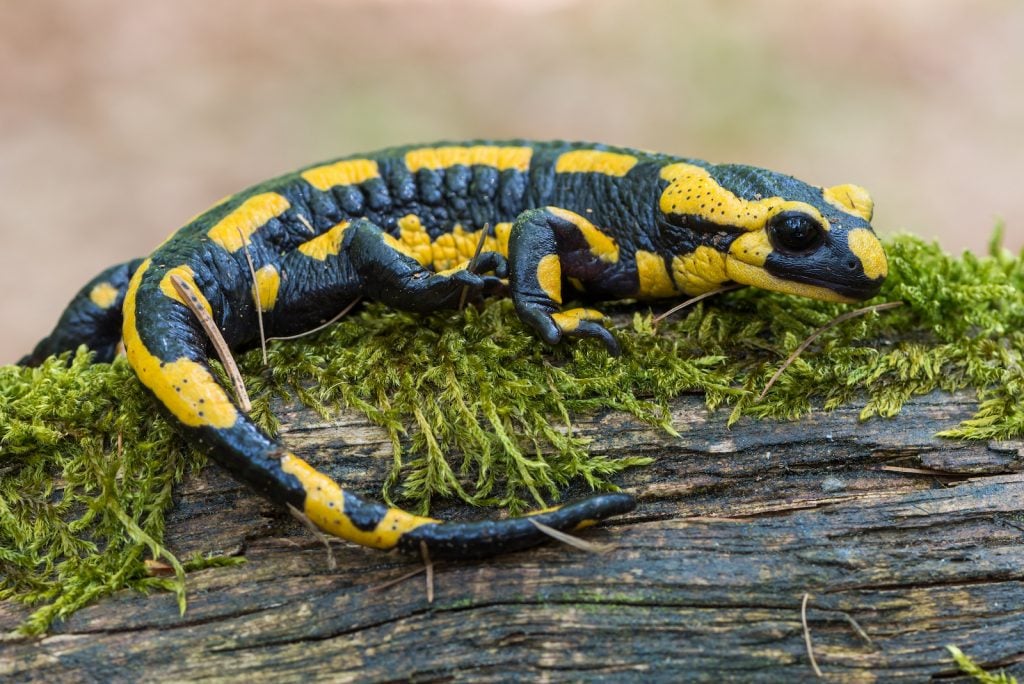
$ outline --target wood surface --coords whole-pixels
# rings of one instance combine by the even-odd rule
[[[423,574],[381,589],[422,562],[339,543],[333,546],[334,570],[322,545],[297,521],[261,500],[211,466],[181,486],[166,540],[179,557],[198,551],[245,555],[245,564],[192,573],[188,582],[188,612],[179,616],[173,595],[121,592],[77,613],[42,639],[0,642],[0,677],[16,681],[175,681],[203,679],[377,681],[506,680],[797,681],[814,679],[805,637],[809,633],[816,662],[828,681],[918,681],[959,675],[944,646],[954,643],[985,667],[1024,673],[1024,443],[961,443],[932,436],[974,412],[973,396],[936,394],[915,400],[895,419],[859,422],[857,406],[808,416],[796,422],[743,421],[727,429],[727,411],[708,415],[699,396],[682,396],[671,404],[678,439],[618,412],[575,419],[576,431],[593,439],[592,450],[613,455],[648,454],[656,463],[624,473],[619,484],[641,500],[636,512],[581,535],[615,547],[598,555],[555,544],[486,561],[436,564],[430,603]],[[376,497],[389,466],[390,448],[384,432],[351,412],[326,423],[310,411],[281,408],[287,444],[360,492]],[[0,604],[0,629],[12,629],[28,611],[11,603]],[[493,514],[448,504],[432,512],[452,517]],[[808,594],[806,634],[800,610]]]

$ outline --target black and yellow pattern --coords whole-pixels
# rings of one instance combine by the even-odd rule
[[[299,508],[323,531],[373,548],[417,550],[424,542],[432,552],[457,556],[483,555],[527,546],[545,539],[533,521],[568,531],[632,509],[634,500],[624,494],[604,494],[518,519],[475,523],[446,523],[363,501],[262,433],[241,411],[209,370],[209,341],[171,281],[175,275],[190,285],[195,304],[209,312],[233,350],[256,345],[260,322],[269,336],[289,335],[314,328],[362,296],[405,309],[425,311],[457,306],[466,289],[476,298],[508,292],[520,317],[549,345],[568,337],[594,337],[616,354],[619,345],[594,308],[562,308],[568,299],[662,298],[699,294],[731,281],[816,298],[850,301],[874,296],[886,275],[886,258],[870,226],[872,203],[864,189],[850,185],[820,188],[765,170],[586,144],[511,141],[397,148],[312,166],[243,191],[194,218],[148,257],[109,269],[85,287],[69,305],[55,331],[21,362],[31,364],[86,342],[100,360],[111,360],[120,337],[136,375],[176,420],[230,472],[272,500]]]

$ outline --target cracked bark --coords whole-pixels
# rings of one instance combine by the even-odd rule
[[[800,617],[801,598],[809,592],[808,622],[818,663],[827,677],[851,681],[949,677],[957,673],[943,646],[954,643],[983,665],[1024,674],[1024,443],[955,443],[932,435],[970,415],[975,406],[970,395],[935,395],[913,401],[897,419],[858,422],[856,408],[814,414],[794,423],[744,421],[727,430],[724,412],[708,416],[699,397],[683,396],[672,404],[676,439],[618,412],[578,419],[575,431],[594,440],[592,450],[613,455],[644,453],[656,458],[654,465],[624,474],[620,484],[642,500],[637,512],[586,534],[593,541],[614,543],[614,550],[596,557],[556,544],[483,562],[437,565],[434,603],[428,605],[421,575],[379,592],[373,589],[415,567],[416,561],[346,545],[336,547],[337,570],[329,571],[323,547],[299,524],[211,467],[181,487],[166,535],[174,552],[245,553],[245,565],[197,572],[189,577],[189,611],[179,617],[173,597],[122,592],[74,615],[41,640],[0,643],[0,675],[22,681],[235,678],[281,681],[321,677],[339,680],[506,680],[516,676],[572,681],[609,679],[789,681],[812,678]],[[376,496],[389,464],[390,448],[384,433],[352,413],[326,423],[310,412],[284,410],[286,443],[361,493]],[[0,628],[13,628],[26,611],[0,603]],[[471,517],[474,512],[450,505],[434,511],[444,517]]]

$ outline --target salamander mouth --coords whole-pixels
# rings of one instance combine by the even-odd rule
[[[801,280],[781,278],[770,273],[765,268],[743,262],[730,255],[726,261],[726,272],[729,278],[735,282],[767,290],[807,297],[820,300],[849,303],[865,300],[877,294],[882,283],[868,283],[863,286],[857,286],[832,282],[826,283],[809,279]]]

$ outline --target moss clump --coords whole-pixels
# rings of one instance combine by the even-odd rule
[[[784,373],[762,402],[755,398],[784,358],[810,333],[849,307],[748,290],[726,295],[692,309],[655,330],[650,314],[638,311],[618,333],[625,354],[614,360],[592,341],[547,349],[520,324],[507,300],[480,309],[416,316],[372,305],[313,338],[271,345],[268,368],[257,351],[240,359],[258,420],[272,430],[271,395],[291,395],[325,413],[344,405],[360,410],[389,431],[394,445],[394,463],[384,496],[407,509],[425,513],[433,497],[453,496],[478,505],[499,505],[517,511],[553,498],[566,483],[576,479],[596,488],[610,488],[613,474],[647,460],[627,455],[619,459],[589,455],[585,443],[567,430],[572,415],[606,409],[624,410],[669,429],[666,401],[684,391],[702,391],[710,408],[729,406],[733,416],[793,418],[818,405],[830,408],[854,401],[864,403],[863,417],[893,415],[909,397],[939,389],[975,388],[979,394],[979,414],[945,434],[965,438],[989,439],[1024,436],[1024,411],[1018,402],[1024,388],[1024,260],[994,246],[990,257],[947,257],[935,246],[906,236],[888,242],[892,273],[879,300],[904,301],[901,308],[851,321],[828,331]],[[174,483],[203,462],[174,432],[123,362],[90,365],[84,353],[70,360],[51,360],[39,369],[0,367],[0,596],[40,606],[20,631],[34,634],[98,596],[123,588],[174,588],[184,606],[183,576],[190,568],[230,561],[198,558],[181,564],[162,547],[163,523]],[[147,556],[162,557],[177,570],[173,580],[148,577],[143,562]]]

